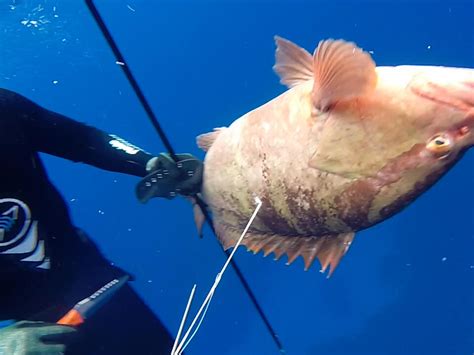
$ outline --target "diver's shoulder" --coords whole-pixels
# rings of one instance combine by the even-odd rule
[[[13,113],[23,112],[26,111],[30,112],[32,108],[31,100],[22,95],[17,92],[10,89],[0,87],[0,119],[10,119]]]
[[[15,99],[25,98],[24,97],[24,96],[15,91],[6,88],[0,87],[0,100],[1,98],[3,105],[5,102],[9,102]]]

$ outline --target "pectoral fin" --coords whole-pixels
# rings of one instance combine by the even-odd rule
[[[356,178],[371,175],[377,167],[378,159],[368,159],[368,154],[377,154],[369,150],[367,141],[367,137],[370,137],[370,131],[365,130],[359,117],[349,116],[343,117],[331,117],[326,121],[317,146],[308,163],[309,167],[325,172],[349,178]],[[360,153],[362,148],[368,150],[363,154]]]
[[[377,81],[377,77],[375,69],[375,64],[370,55],[359,48],[353,43],[340,40],[325,40],[320,42],[314,53],[313,58],[314,85],[313,88],[313,102],[316,108],[324,111],[336,102],[346,100],[364,95],[374,89]]]

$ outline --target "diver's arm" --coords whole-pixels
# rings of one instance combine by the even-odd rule
[[[74,120],[54,112],[41,108],[37,115],[31,117],[29,124],[32,129],[36,150],[68,159],[73,161],[86,163],[102,169],[143,177],[147,174],[146,165],[154,156],[116,136]]]
[[[46,153],[78,162],[83,162],[107,170],[125,173],[142,177],[147,174],[146,165],[154,156],[138,148],[115,136],[110,135],[96,128],[84,124],[54,112],[47,110],[21,95],[5,89],[0,89],[0,120],[15,120],[14,125],[20,124],[23,137],[27,144],[31,145],[32,150]]]
[[[176,154],[178,162],[174,161],[169,155],[163,153],[154,156],[116,136],[110,135],[96,128],[84,124],[57,113],[47,110],[28,99],[12,91],[0,89],[0,129],[11,129],[17,131],[18,138],[31,147],[32,151],[46,153],[78,162],[86,163],[102,169],[138,176],[145,178],[139,183],[137,192],[139,200],[145,202],[150,198],[155,197],[173,198],[176,194],[191,195],[200,192],[203,167],[201,162],[190,154]]]

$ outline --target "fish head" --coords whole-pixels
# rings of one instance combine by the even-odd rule
[[[310,140],[308,145],[309,167],[351,179],[374,176],[400,156],[418,155],[418,164],[430,164],[447,165],[473,143],[474,77],[474,69],[422,66],[377,67],[369,53],[362,50],[355,43],[332,39],[320,41],[312,57],[308,52],[287,40],[277,37],[276,63],[274,68],[283,83],[290,87],[312,85],[311,100],[299,101],[311,105]]]
[[[474,145],[474,69],[420,66],[403,66],[392,68],[390,75],[384,75],[381,68],[381,78],[387,83],[375,97],[379,102],[375,107],[381,111],[380,116],[374,116],[381,121],[378,127],[385,131],[385,139],[391,139],[388,146],[383,144],[384,135],[380,133],[381,140],[377,141],[375,149],[387,149],[386,161],[380,171],[398,160],[412,162],[406,166],[425,170],[426,174],[435,173],[439,170],[444,171],[456,161],[470,147]],[[389,103],[384,106],[384,101]]]
[[[468,148],[474,145],[474,69],[439,67],[421,67],[416,73],[407,88],[418,99],[418,109],[414,110],[414,120],[418,122],[420,132],[426,130],[428,134],[432,134],[427,141],[425,148],[426,152],[431,154],[436,159],[449,161],[455,159]]]
[[[468,148],[474,146],[474,69],[414,66],[401,67],[377,67],[377,83],[374,91],[367,95],[338,103],[321,115],[322,121],[316,149],[310,160],[311,167],[346,178],[374,193],[368,219],[370,223],[385,218],[399,210],[436,182],[463,154]]]
[[[425,165],[434,169],[447,165],[456,160],[467,149],[474,144],[474,69],[413,66],[404,67],[377,67],[378,81],[376,89],[368,95],[337,103],[321,117],[317,147],[311,159],[310,166],[331,173],[350,178],[373,177],[400,159],[409,159],[419,167]]]
[[[438,67],[400,67],[408,81],[408,85],[398,88],[400,92],[399,98],[406,100],[405,105],[398,101],[399,111],[394,110],[394,116],[402,117],[398,129],[394,128],[395,137],[399,139],[399,144],[393,144],[392,154],[376,173],[375,183],[378,192],[373,201],[367,219],[372,223],[378,220],[382,220],[399,211],[430,187],[460,159],[465,151],[474,145],[474,69]],[[395,103],[397,95],[393,92]]]

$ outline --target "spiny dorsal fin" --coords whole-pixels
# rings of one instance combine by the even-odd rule
[[[221,128],[216,128],[211,132],[199,135],[196,139],[197,139],[197,143],[198,147],[202,149],[203,151],[207,152],[219,135],[226,127],[219,127]]]
[[[340,101],[362,96],[374,89],[377,81],[377,77],[375,69],[375,64],[370,55],[362,50],[353,43],[342,40],[330,40],[321,41],[315,51],[313,57],[314,84],[313,91],[313,102],[316,108],[322,110],[326,110],[333,104]]]
[[[275,54],[276,59],[275,64],[273,67],[274,71],[279,75],[281,83],[291,88],[303,82],[313,79],[313,60],[311,54],[304,49],[298,46],[292,42],[278,36],[274,36],[277,47]]]

